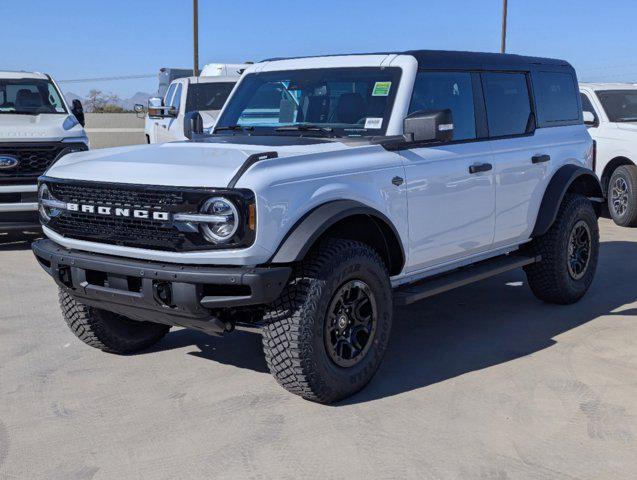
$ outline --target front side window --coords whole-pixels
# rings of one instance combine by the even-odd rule
[[[486,108],[489,133],[491,137],[497,137],[526,134],[531,129],[532,121],[529,93],[525,74],[519,73],[484,73],[482,77]]]
[[[304,135],[329,132],[338,136],[365,136],[382,135],[386,130],[400,77],[400,68],[333,68],[257,73],[247,75],[241,82],[218,122],[215,131],[236,127],[253,130],[258,134],[294,134],[299,131]]]
[[[604,91],[595,91],[608,117],[611,122],[637,122],[637,90],[608,90]]]
[[[454,127],[453,140],[476,139],[476,128],[471,74],[464,72],[419,72],[416,78],[409,113],[422,110],[438,110],[451,109]]]
[[[570,73],[552,72],[538,72],[536,76],[536,85],[534,86],[537,96],[538,113],[541,117],[541,120],[547,122],[573,122],[578,121],[580,117],[577,99],[577,93],[573,77]]]
[[[593,114],[595,122],[598,122],[598,119],[597,114],[590,100],[586,94],[582,93],[581,92],[581,97],[582,109],[585,113],[587,111]]]
[[[170,106],[177,84],[173,83],[169,87],[165,95],[163,105],[166,106]]]
[[[0,79],[0,114],[28,114],[32,115],[43,114],[65,114],[67,111],[62,100],[61,94],[52,82],[42,79]]]
[[[235,84],[231,82],[215,82],[213,83],[202,83],[189,85],[186,103],[186,112],[195,111],[220,110],[230,94]]]
[[[174,95],[171,101],[170,106],[174,108],[174,109],[178,111],[180,106],[182,89],[182,85],[180,82],[177,87]]]

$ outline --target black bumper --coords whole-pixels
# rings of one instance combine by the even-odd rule
[[[57,284],[85,304],[123,315],[136,320],[156,322],[202,330],[208,333],[223,333],[227,328],[227,324],[218,318],[218,311],[238,307],[264,305],[270,303],[280,295],[291,273],[291,267],[213,267],[158,263],[70,250],[44,238],[33,243],[32,248],[37,259],[46,272],[53,277]]]

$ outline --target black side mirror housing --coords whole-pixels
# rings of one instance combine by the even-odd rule
[[[203,119],[198,111],[189,111],[184,116],[184,129],[183,127],[184,134],[190,141],[197,135],[203,134]]]
[[[71,111],[78,121],[81,126],[84,127],[85,125],[85,117],[82,102],[78,99],[74,99],[72,102],[72,106]]]
[[[453,124],[452,112],[449,108],[444,110],[423,110],[414,112],[406,117],[403,123],[403,133],[405,141],[417,143],[428,142],[448,142],[452,140],[454,127]]]

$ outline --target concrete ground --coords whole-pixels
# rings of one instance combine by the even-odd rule
[[[36,264],[25,240],[0,239],[0,479],[285,479],[313,478],[516,479],[628,479],[637,477],[637,230],[621,229],[603,219],[601,256],[597,277],[590,292],[578,305],[560,307],[542,304],[532,296],[520,271],[475,284],[397,311],[391,346],[378,373],[365,391],[335,407],[310,403],[284,392],[267,373],[258,336],[240,332],[221,340],[185,330],[173,331],[151,351],[125,357],[106,354],[82,344],[67,329],[58,310],[54,284]]]

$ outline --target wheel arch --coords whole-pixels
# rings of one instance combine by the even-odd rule
[[[556,218],[563,200],[567,193],[579,193],[595,201],[594,204],[597,215],[599,216],[601,212],[601,203],[603,199],[602,189],[599,181],[592,171],[582,167],[573,164],[563,166],[557,170],[551,179],[545,191],[531,237],[536,237],[542,235],[547,232],[554,222]]]
[[[405,263],[405,253],[402,241],[395,226],[383,213],[359,202],[351,200],[336,200],[318,206],[305,215],[292,227],[268,263],[290,263],[302,260],[309,251],[322,239],[328,237],[344,238],[363,242],[375,249],[384,260],[391,276],[401,272]]]
[[[601,183],[602,190],[605,197],[606,197],[608,193],[608,189],[611,177],[615,170],[619,167],[625,165],[635,165],[635,162],[629,158],[625,156],[616,156],[607,163],[604,168],[600,179]]]

